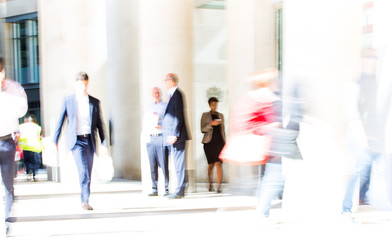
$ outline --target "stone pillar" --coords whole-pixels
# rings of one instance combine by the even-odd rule
[[[139,1],[135,0],[106,0],[107,16],[107,48],[108,50],[106,83],[107,89],[109,108],[108,112],[112,127],[112,142],[113,144],[111,149],[114,162],[115,177],[137,180],[141,180],[140,147],[140,135],[142,111],[141,106],[141,96],[140,91],[142,82],[140,76],[140,36]]]
[[[185,95],[186,101],[186,116],[188,123],[188,130],[191,136],[193,131],[192,118],[192,102],[193,58],[193,1],[189,0],[168,0],[164,1],[144,0],[141,3],[141,55],[140,96],[142,110],[145,110],[152,102],[151,91],[153,86],[157,86],[161,88],[163,92],[164,100],[168,100],[167,91],[164,87],[164,79],[167,73],[176,73],[179,77],[179,87]],[[145,144],[143,141],[141,145],[142,157],[142,178],[145,191],[151,191],[150,174]],[[186,154],[187,156],[186,168],[188,172],[189,182],[188,191],[193,191],[193,174],[195,164],[193,160],[193,145],[192,140],[187,142]],[[176,186],[176,177],[172,160],[170,160],[170,187],[172,192]],[[162,176],[159,181],[162,182]]]
[[[299,80],[302,86],[300,90],[306,100],[305,119],[305,124],[301,125],[300,146],[305,160],[293,162],[286,169],[286,186],[283,207],[291,216],[314,217],[328,219],[340,213],[343,199],[346,159],[344,153],[343,140],[344,124],[343,109],[344,95],[344,82],[354,80],[360,75],[361,27],[362,1],[351,0],[342,2],[338,0],[317,2],[309,0],[300,0],[296,1],[285,1],[283,7],[283,44],[283,84],[292,84]]]
[[[61,0],[47,1],[39,0],[39,26],[41,81],[41,99],[43,115],[43,123],[46,136],[51,138],[53,134],[54,129],[59,113],[59,108],[63,102],[63,97],[74,92],[74,85],[76,72],[83,71],[88,73],[90,79],[89,84],[89,93],[93,96],[101,100],[103,112],[104,121],[107,125],[106,102],[106,93],[103,87],[106,81],[106,37],[105,6],[104,0],[86,0],[82,1],[74,0]],[[65,150],[65,131],[63,131],[59,147],[61,148],[59,153],[60,157],[58,162],[52,159],[43,159],[44,162],[50,161],[52,166],[56,168],[60,166],[61,176],[61,181],[68,181],[77,182],[78,180],[74,161],[66,158],[72,158],[72,154]]]
[[[229,91],[228,95],[229,109],[230,111],[239,98],[247,93],[250,89],[250,85],[246,82],[246,78],[256,71],[260,71],[266,68],[274,67],[274,63],[273,26],[273,13],[274,5],[268,0],[227,0],[227,6],[228,28],[228,87]],[[258,167],[241,166],[241,167],[230,165],[230,178],[231,188],[235,191],[239,191],[244,193],[253,194],[258,182]],[[228,125],[228,132],[230,135],[230,125]]]

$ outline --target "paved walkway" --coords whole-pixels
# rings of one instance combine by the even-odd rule
[[[289,220],[282,217],[282,208],[274,208],[271,213],[272,223],[263,221],[257,217],[254,210],[255,198],[248,196],[235,196],[225,192],[221,194],[205,192],[190,193],[184,199],[170,200],[162,196],[154,197],[148,197],[142,194],[140,182],[128,181],[116,181],[109,183],[92,185],[92,193],[90,202],[95,211],[83,211],[80,206],[78,186],[73,186],[43,181],[39,182],[31,182],[19,181],[15,186],[15,192],[16,198],[13,210],[16,221],[12,223],[9,238],[14,239],[140,239],[246,239],[366,239],[392,239],[391,231],[392,227],[392,212],[377,210],[368,206],[361,206],[358,212],[354,214],[357,223],[353,224],[346,223],[339,218],[333,218],[325,219],[321,216],[316,219]]]

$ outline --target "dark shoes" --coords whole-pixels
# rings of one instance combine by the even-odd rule
[[[82,203],[82,208],[85,210],[93,210],[93,208],[87,203]]]
[[[185,197],[180,195],[174,194],[171,195],[170,196],[169,194],[168,199],[181,199]]]

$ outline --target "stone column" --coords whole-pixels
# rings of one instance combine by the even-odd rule
[[[137,180],[141,179],[140,148],[140,143],[141,115],[142,111],[140,102],[141,98],[140,90],[142,82],[140,76],[140,36],[139,1],[135,0],[106,0],[107,16],[107,48],[108,50],[106,83],[107,89],[109,108],[108,113],[112,128],[112,142],[113,144],[111,149],[114,162],[115,177]]]
[[[186,116],[188,123],[188,130],[191,136],[193,131],[192,118],[192,106],[193,54],[193,1],[189,0],[168,0],[164,1],[150,0],[143,0],[141,3],[141,39],[141,71],[140,80],[141,106],[144,111],[152,102],[151,91],[154,86],[160,87],[163,91],[164,101],[168,100],[167,91],[164,87],[164,79],[167,73],[176,73],[179,77],[179,87],[185,95],[186,101]],[[143,141],[141,147],[143,184],[145,191],[151,191],[150,174],[145,144]],[[193,157],[193,145],[191,139],[187,144],[186,153],[187,157],[186,168],[188,172],[189,182],[192,183],[194,166]],[[171,173],[170,180],[171,192],[176,186],[176,177],[172,160],[170,160],[170,167]],[[193,191],[193,186],[191,183],[187,191]],[[162,182],[162,176],[159,181]]]
[[[304,157],[303,161],[291,161],[289,166],[286,170],[286,186],[283,207],[293,217],[314,217],[326,219],[337,216],[341,212],[347,161],[344,154],[343,139],[344,126],[343,107],[345,92],[343,91],[345,82],[354,80],[360,75],[361,27],[362,2],[354,0],[344,1],[334,0],[328,1],[297,0],[299,1],[285,1],[283,7],[283,44],[283,84],[301,84],[300,92],[306,100],[305,119],[305,124],[301,125],[300,146]]]
[[[228,87],[229,91],[228,96],[229,110],[231,110],[240,97],[245,95],[250,89],[250,85],[246,81],[247,77],[256,71],[260,71],[266,68],[274,67],[274,62],[273,27],[273,10],[274,5],[268,0],[227,0],[227,6],[228,28]],[[235,191],[240,191],[246,193],[253,194],[258,182],[258,167],[241,166],[241,167],[230,165],[230,178],[231,188]],[[230,125],[228,125],[228,133],[230,133]]]
[[[88,73],[90,79],[89,84],[89,93],[93,96],[101,100],[103,112],[104,121],[107,125],[106,102],[106,93],[103,87],[106,81],[106,37],[105,6],[104,0],[86,0],[82,1],[74,0],[61,0],[47,1],[39,0],[39,37],[40,43],[41,91],[43,118],[43,123],[46,137],[52,138],[53,133],[59,112],[63,97],[74,92],[74,85],[76,72],[83,71]],[[73,159],[69,160],[72,156],[65,148],[64,140],[65,131],[63,131],[60,145],[59,162],[53,160],[55,157],[48,159],[43,159],[44,162],[50,161],[52,166],[56,168],[60,166],[61,172],[61,181],[68,181],[77,182],[78,180],[76,169]]]

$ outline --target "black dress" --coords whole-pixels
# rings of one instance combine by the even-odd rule
[[[213,132],[211,140],[209,143],[204,144],[204,150],[207,160],[208,164],[212,164],[216,162],[223,162],[219,159],[219,155],[222,150],[224,146],[224,142],[222,136],[220,128],[221,128],[221,124],[217,126],[212,126],[213,128]],[[211,114],[213,120],[218,119],[219,119],[219,115],[213,114]]]

